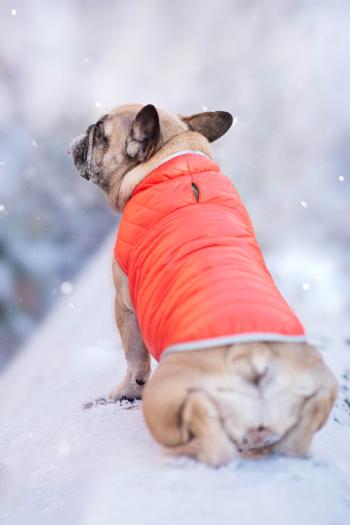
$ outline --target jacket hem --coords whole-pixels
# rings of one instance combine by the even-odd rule
[[[219,345],[222,346],[230,344],[246,343],[251,342],[275,342],[296,343],[298,342],[303,343],[307,342],[307,337],[304,335],[289,335],[274,333],[261,333],[254,333],[223,336],[193,341],[191,342],[176,343],[165,348],[161,355],[160,360],[164,356],[170,353],[174,353],[195,350],[206,349],[214,347]]]

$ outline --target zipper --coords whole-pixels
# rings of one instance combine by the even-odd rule
[[[191,184],[193,193],[195,198],[196,202],[199,202],[199,190],[198,186],[194,183],[192,182]]]

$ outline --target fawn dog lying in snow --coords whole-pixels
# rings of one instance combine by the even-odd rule
[[[122,338],[127,364],[126,378],[109,394],[108,401],[142,398],[145,421],[151,433],[158,442],[178,453],[191,456],[213,466],[225,464],[238,455],[257,455],[273,452],[302,456],[307,452],[314,433],[324,424],[335,400],[337,389],[336,382],[317,349],[307,343],[302,326],[277,289],[261,255],[248,214],[229,178],[223,176],[214,160],[210,144],[224,134],[231,126],[232,118],[228,112],[206,112],[186,117],[172,114],[149,105],[130,104],[118,107],[100,119],[72,142],[71,153],[80,175],[101,187],[107,195],[112,208],[122,214],[113,260],[113,274],[116,291],[116,321]],[[150,354],[161,362],[151,377]]]

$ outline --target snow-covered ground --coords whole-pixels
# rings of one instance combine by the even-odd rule
[[[311,458],[301,460],[276,457],[256,462],[244,460],[216,470],[187,459],[172,457],[152,440],[143,421],[140,404],[100,406],[92,410],[82,410],[83,403],[107,392],[123,375],[124,361],[113,319],[113,291],[110,270],[113,239],[109,239],[104,248],[83,274],[80,280],[0,379],[0,522],[7,525],[40,524],[86,525],[135,524],[202,524],[233,523],[238,525],[253,524],[344,525],[350,521],[350,349],[341,333],[323,324],[319,328],[319,336],[326,336],[325,357],[338,376],[341,384],[340,398],[327,425],[316,437]]]

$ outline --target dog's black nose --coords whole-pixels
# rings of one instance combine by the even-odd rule
[[[143,386],[145,383],[145,381],[141,379],[136,379],[136,383],[140,386]]]

